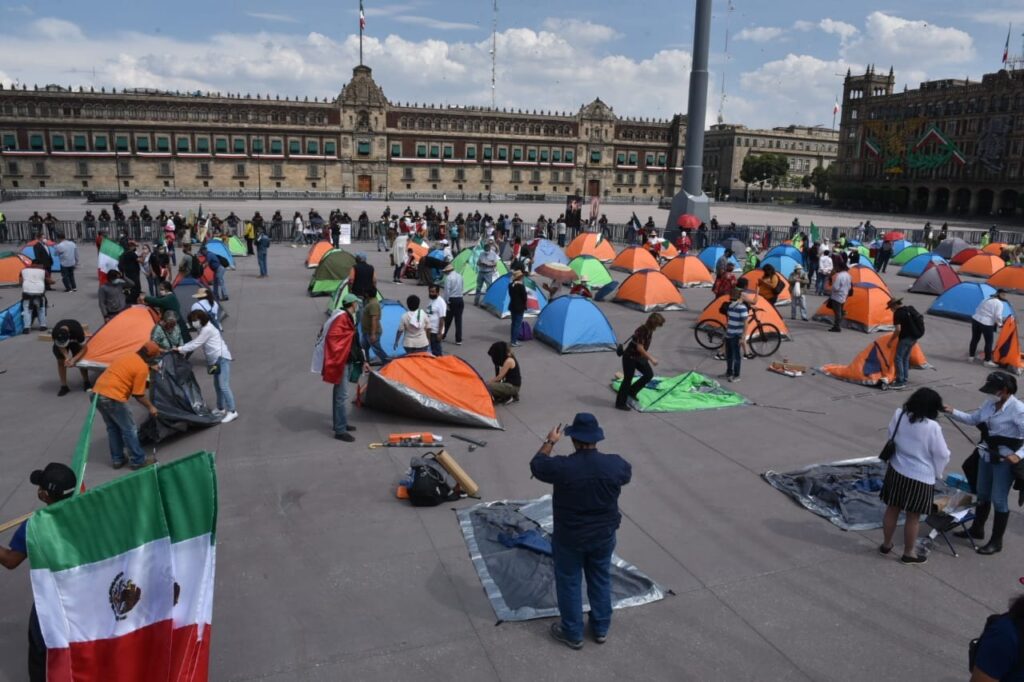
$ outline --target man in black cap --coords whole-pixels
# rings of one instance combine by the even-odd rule
[[[30,483],[38,487],[37,496],[44,504],[49,505],[72,496],[77,485],[76,476],[69,467],[61,463],[50,463],[42,470],[34,470],[29,477]],[[40,628],[35,605],[30,612],[29,633],[29,646],[28,665],[30,682],[45,682],[47,650]],[[18,567],[27,557],[27,529],[28,519],[19,525],[12,538],[9,548],[0,547],[0,565],[12,570]]]
[[[615,543],[615,535],[621,519],[617,502],[622,487],[631,481],[631,465],[619,455],[601,453],[595,445],[604,439],[603,431],[592,414],[579,412],[564,433],[572,439],[574,452],[567,456],[552,457],[552,451],[562,435],[562,424],[552,429],[530,464],[532,476],[554,486],[553,497],[554,528],[552,546],[557,598],[561,621],[551,625],[551,636],[575,650],[583,647],[583,619],[581,585],[581,573],[585,573],[590,611],[590,629],[595,641],[600,644],[606,641],[612,615],[610,565]]]
[[[67,377],[67,367],[73,367],[84,348],[86,337],[83,326],[75,319],[65,319],[60,321],[53,327],[52,334],[53,345],[52,351],[57,363],[57,367],[60,384],[58,396],[63,396],[70,392]],[[83,383],[83,390],[87,390],[92,386],[86,369],[79,367]]]

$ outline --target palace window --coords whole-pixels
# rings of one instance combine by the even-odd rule
[[[409,167],[403,167],[403,174],[402,179],[408,181],[414,180],[414,175],[413,168]]]
[[[574,151],[572,150],[566,150],[565,153],[565,162],[570,163],[574,162]]]
[[[391,157],[401,157],[401,143],[393,143],[391,146]]]
[[[115,150],[119,152],[125,152],[129,151],[129,141],[127,136],[119,136],[121,135],[115,137]]]
[[[181,136],[176,139],[176,148],[178,152],[189,152],[189,138],[187,137]]]
[[[475,160],[477,153],[477,149],[475,145],[467,145],[465,151],[465,159]]]
[[[244,138],[235,138],[233,141],[233,152],[237,154],[244,154],[246,151],[246,142]]]
[[[521,182],[521,173],[518,169],[514,169],[511,173],[511,181],[515,183]]]
[[[284,178],[283,168],[283,164],[276,163],[271,165],[271,178]]]
[[[624,152],[618,152],[616,158],[616,163],[619,165],[624,165],[626,160],[626,156]]]
[[[561,162],[562,154],[561,150],[556,149],[552,151],[552,161],[556,163]]]
[[[320,171],[319,165],[315,164],[309,164],[307,167],[307,179],[318,179],[320,174],[319,169]]]
[[[94,149],[98,151],[106,151],[108,148],[108,137],[105,135],[97,135],[94,139]]]
[[[136,137],[136,149],[140,152],[148,152],[150,149],[150,141],[148,135],[143,137]]]
[[[7,150],[13,150],[17,148],[17,142],[15,134],[4,134],[2,137],[2,149]]]
[[[542,149],[540,152],[540,161],[544,163],[548,162],[549,158],[549,151],[546,149]]]
[[[234,178],[242,178],[246,177],[246,163],[235,163],[234,166]]]
[[[289,155],[297,155],[301,154],[301,142],[298,140],[289,140]]]
[[[440,170],[437,168],[429,168],[429,179],[432,181],[436,181],[440,180]]]
[[[357,144],[357,153],[362,156],[368,156],[371,152],[371,143],[368,141],[359,141]]]
[[[521,161],[523,157],[522,149],[517,147],[513,149],[513,161]]]
[[[161,162],[159,165],[159,171],[158,176],[165,177],[172,177],[172,165],[168,162]]]
[[[630,152],[628,156],[628,165],[637,165],[638,157],[637,152]]]
[[[483,147],[483,156],[484,160],[492,160],[493,151],[491,147]]]
[[[654,158],[655,160],[654,154],[645,154],[645,166],[653,166],[654,164]]]
[[[498,160],[502,161],[506,161],[508,157],[508,152],[507,148],[503,147],[498,147]]]
[[[458,168],[455,172],[455,178],[457,182],[464,182],[466,179],[465,168]]]
[[[73,147],[75,151],[83,151],[87,150],[87,140],[85,135],[73,135]]]
[[[278,139],[272,139],[270,142],[270,153],[275,154],[283,154],[283,144],[282,140]]]
[[[597,150],[593,150],[590,154],[590,161],[593,163],[599,163],[601,160],[601,151]]]
[[[666,155],[664,154],[659,154],[657,158],[657,162],[658,166],[664,167],[666,163]]]
[[[198,164],[198,168],[197,177],[211,177],[210,168],[210,164],[207,162],[202,162]]]
[[[225,138],[219,137],[215,139],[215,149],[216,153],[227,153],[228,149],[228,140]]]
[[[418,144],[416,148],[416,154],[417,158],[426,158],[426,145],[422,144]]]
[[[531,182],[536,183],[541,183],[541,174],[539,170],[533,170],[531,173]]]
[[[328,156],[336,156],[337,152],[337,143],[333,141],[326,141],[324,144],[324,154]]]
[[[453,159],[453,147],[450,145],[445,145],[443,148],[443,159]]]
[[[253,138],[251,142],[251,147],[253,152],[261,155],[264,151],[264,142],[263,138]]]
[[[76,165],[76,175],[79,177],[87,177],[90,175],[89,170],[89,166],[88,162],[84,161],[79,161]]]
[[[482,174],[482,178],[483,182],[492,182],[492,170],[489,168],[484,168]]]
[[[319,142],[316,140],[307,140],[306,147],[306,153],[310,155],[314,155],[319,154]]]
[[[65,140],[63,135],[54,134],[51,139],[51,149],[54,151],[64,151],[66,147]]]
[[[434,159],[439,158],[440,150],[438,145],[430,145],[430,158]]]
[[[170,139],[166,136],[156,136],[156,148],[158,152],[168,152],[170,149]]]

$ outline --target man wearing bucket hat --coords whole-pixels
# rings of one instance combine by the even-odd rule
[[[561,423],[551,430],[530,464],[532,474],[539,480],[553,485],[553,502],[554,525],[552,544],[557,599],[561,620],[551,625],[551,633],[554,638],[573,649],[582,649],[584,629],[581,588],[581,573],[585,574],[590,612],[589,625],[594,640],[601,645],[606,641],[612,615],[610,566],[621,516],[617,503],[621,488],[631,481],[631,465],[619,455],[602,453],[596,447],[605,436],[596,418],[591,413],[578,413],[564,432],[572,440],[574,452],[567,456],[552,456],[553,449],[563,434]]]
[[[995,508],[992,536],[986,545],[978,549],[978,554],[989,555],[1001,552],[1003,538],[1009,519],[1008,496],[1014,477],[1013,466],[1024,457],[1024,404],[1015,397],[1018,380],[1007,372],[997,371],[989,374],[980,391],[993,397],[973,412],[963,412],[946,405],[942,408],[954,421],[977,426],[981,432],[981,439],[975,451],[963,465],[969,479],[972,459],[976,461],[977,470],[975,486],[978,501],[974,521],[969,530],[955,534],[960,537],[984,538],[984,527],[992,507]]]

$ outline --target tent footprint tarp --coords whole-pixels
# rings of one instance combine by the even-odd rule
[[[691,372],[669,377],[655,377],[638,395],[636,403],[640,412],[682,412],[740,406],[748,402],[742,395],[725,389],[716,381],[696,372]],[[612,391],[618,391],[621,380],[615,378],[611,385]]]

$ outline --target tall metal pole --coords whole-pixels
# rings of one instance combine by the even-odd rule
[[[492,63],[491,84],[491,107],[493,110],[496,106],[496,56],[497,24],[497,19],[498,7],[497,0],[493,0],[492,36],[491,59]]]
[[[704,132],[707,103],[709,48],[712,4],[711,0],[697,0],[695,18],[693,56],[689,87],[688,114],[683,185],[685,191],[693,197],[702,194],[701,185],[703,170]]]

